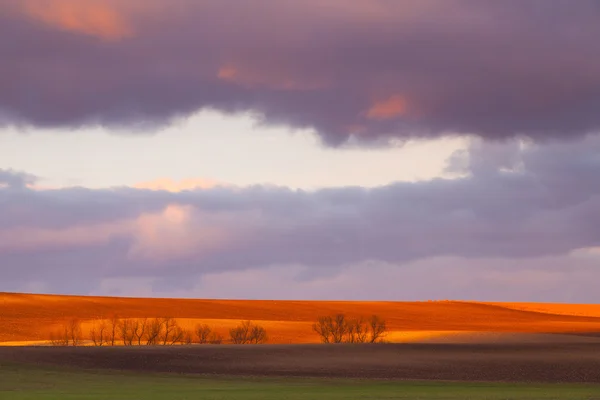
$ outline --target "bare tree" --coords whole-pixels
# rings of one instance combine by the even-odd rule
[[[346,342],[353,343],[366,343],[368,336],[368,328],[363,318],[356,318],[358,319],[349,320],[348,322],[347,337]]]
[[[146,342],[147,345],[155,345],[159,343],[159,338],[163,329],[163,319],[159,318],[155,318],[149,322],[147,327]]]
[[[191,345],[194,341],[192,332],[188,330],[183,330],[183,336],[181,344],[186,345]]]
[[[68,346],[70,341],[69,338],[69,334],[66,326],[64,324],[60,329],[55,331],[50,334],[50,341],[53,346]]]
[[[203,344],[208,343],[212,332],[212,329],[206,324],[198,324],[195,328],[195,333],[198,340],[198,343]]]
[[[80,321],[76,318],[72,318],[62,324],[61,328],[50,335],[50,340],[53,345],[60,346],[77,346],[81,343],[82,337],[82,332],[81,325]]]
[[[94,322],[90,330],[90,338],[95,346],[103,346],[108,340],[108,326],[106,320],[101,319],[94,321]]]
[[[167,344],[173,345],[177,343],[183,344],[186,334],[186,330],[177,325],[175,325],[174,329],[172,329],[170,337],[168,340]],[[191,333],[190,335],[190,340],[191,338]],[[177,324],[176,321],[175,324]]]
[[[123,345],[132,346],[135,337],[134,328],[135,320],[127,318],[120,321],[119,327],[119,331],[120,337],[123,342]]]
[[[255,343],[253,344],[263,343],[267,341],[267,334],[265,329],[261,326],[256,325],[250,321],[242,321],[237,327],[230,329],[230,336],[232,343],[237,344],[242,344]]]
[[[208,338],[208,343],[211,344],[222,344],[223,340],[224,340],[223,335],[219,334],[221,333],[211,332]]]
[[[385,334],[387,328],[385,320],[376,315],[372,315],[369,321],[369,339],[370,343],[374,343],[382,341]]]
[[[318,318],[317,322],[312,325],[312,329],[320,336],[322,342],[327,343],[331,343],[332,318],[324,316]]]
[[[312,327],[314,331],[318,334],[323,343],[375,343],[381,341],[386,331],[386,324],[384,320],[379,317],[374,315],[368,321],[363,318],[349,319],[343,314],[337,314],[333,316],[325,316],[319,317],[317,321]]]
[[[109,327],[107,345],[108,343],[112,346],[115,346],[118,337],[120,324],[120,320],[118,316],[117,315],[113,315],[109,320]]]
[[[162,330],[159,336],[159,338],[162,343],[162,345],[173,344],[180,341],[183,334],[183,330],[178,326],[177,322],[174,318],[170,317],[163,317],[162,320]]]
[[[239,325],[230,329],[230,336],[232,343],[237,344],[244,344],[248,343],[249,335],[251,327],[251,321],[244,321]]]
[[[265,328],[261,326],[255,325],[251,328],[249,341],[250,343],[257,344],[266,343],[268,339],[267,333]]]
[[[145,336],[148,324],[148,320],[149,319],[146,318],[142,319],[136,319],[132,326],[132,331],[135,338],[139,347],[142,343],[142,340]]]
[[[321,338],[324,343],[342,343],[349,331],[349,322],[344,314],[339,313],[333,316],[327,316],[319,317],[317,323],[313,324],[313,329]]]
[[[349,330],[349,325],[345,315],[340,313],[335,315],[332,319],[332,331],[331,331],[333,343],[340,343],[344,342],[345,337]]]

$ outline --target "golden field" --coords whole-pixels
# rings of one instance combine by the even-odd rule
[[[523,338],[525,334],[537,334],[529,337],[542,340],[550,334],[561,334],[552,337],[566,337],[566,333],[600,333],[600,305],[592,305],[529,303],[492,303],[457,301],[391,302],[341,301],[275,301],[253,300],[221,300],[96,297],[0,293],[0,345],[43,343],[62,324],[72,318],[77,318],[83,321],[84,336],[94,320],[109,318],[116,315],[121,318],[174,317],[183,328],[191,329],[198,323],[207,323],[216,331],[226,335],[229,329],[243,320],[252,320],[265,327],[269,336],[269,343],[314,343],[320,340],[312,330],[312,323],[320,316],[343,312],[350,317],[377,315],[386,320],[388,328],[387,340],[394,342],[433,341],[456,341],[458,337],[468,341],[505,340],[508,336]]]

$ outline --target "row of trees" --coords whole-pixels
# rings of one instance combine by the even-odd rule
[[[89,338],[94,346],[109,346],[122,345],[126,346],[192,344],[222,344],[225,340],[223,335],[214,331],[208,324],[197,324],[193,330],[186,330],[179,325],[176,319],[171,317],[135,319],[131,318],[121,319],[117,317],[107,319],[100,319],[93,322],[89,332]],[[229,342],[236,344],[257,344],[267,342],[268,338],[265,328],[250,321],[244,321],[229,331]],[[52,344],[58,346],[77,346],[82,344],[83,334],[81,323],[78,319],[72,319],[62,325],[60,330],[52,333],[50,339]]]
[[[208,324],[197,324],[193,330],[186,330],[179,325],[176,319],[171,317],[138,319],[113,317],[109,319],[102,319],[94,321],[89,331],[89,338],[94,346],[108,346],[123,345],[127,346],[140,345],[209,344],[222,344],[225,340],[223,335],[214,331]],[[316,323],[312,324],[312,329],[317,333],[323,343],[377,343],[383,341],[386,333],[386,321],[376,315],[369,317],[348,318],[345,314],[340,314],[319,317]],[[237,326],[229,330],[228,342],[235,344],[254,344],[267,343],[268,337],[265,328],[250,321],[243,321]],[[77,346],[81,344],[83,338],[81,323],[76,319],[72,319],[63,325],[61,330],[52,334],[51,341],[52,345],[69,346]]]
[[[341,314],[319,317],[317,322],[312,326],[313,330],[318,334],[323,343],[374,343],[383,342],[386,331],[386,322],[376,315],[366,318],[362,317],[356,318],[348,318],[345,314]]]

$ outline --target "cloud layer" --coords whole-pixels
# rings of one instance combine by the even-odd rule
[[[483,279],[490,288],[496,280],[498,290],[487,293],[495,299],[509,299],[511,281],[526,298],[529,286],[553,301],[566,293],[546,293],[544,281],[554,285],[561,276],[572,284],[598,276],[600,237],[600,157],[600,136],[580,141],[563,144],[540,144],[476,142],[468,152],[455,154],[448,167],[464,173],[464,178],[392,184],[375,188],[346,187],[307,191],[265,186],[241,187],[219,186],[176,191],[134,188],[37,190],[17,184],[0,189],[0,263],[3,267],[2,290],[14,290],[36,284],[53,291],[87,293],[106,289],[110,282],[145,281],[157,291],[173,293],[193,292],[201,281],[217,276],[237,276],[231,285],[240,285],[250,271],[261,277],[274,268],[273,282],[286,278],[291,288],[314,287],[306,296],[319,296],[318,281],[335,281],[338,288],[329,297],[348,296],[343,279],[358,279],[371,269],[394,271],[393,276],[414,275],[414,294],[449,293],[438,280],[423,272],[429,268],[455,277],[454,287],[463,287],[465,295],[487,295],[476,288]],[[592,288],[575,295],[599,302]],[[15,172],[3,171],[0,175],[7,182],[19,179]],[[375,277],[361,281],[369,288],[382,280]],[[205,287],[194,294],[215,293]]]
[[[542,2],[537,0],[437,0],[351,2],[338,0],[279,1],[191,0],[0,0],[0,124],[72,127],[94,123],[141,131],[207,107],[231,112],[252,110],[262,115],[265,123],[314,128],[328,144],[335,145],[346,141],[379,142],[394,138],[437,136],[455,132],[490,138],[526,136],[539,140],[557,137],[568,138],[599,130],[600,114],[600,7],[592,0]]]

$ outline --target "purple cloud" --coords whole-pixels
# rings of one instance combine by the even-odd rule
[[[351,138],[359,142],[381,142],[392,138],[433,137],[456,132],[490,138],[525,136],[540,140],[578,136],[599,130],[600,119],[600,10],[595,0],[565,1],[510,0],[502,1],[438,0],[347,2],[295,1],[173,0],[92,0],[84,2],[69,0],[1,0],[0,12],[0,124],[66,127],[95,124],[145,132],[176,117],[209,107],[227,112],[254,111],[263,115],[264,123],[314,128],[328,145],[340,144]]]
[[[510,266],[502,274],[486,273],[484,279],[518,276],[520,271],[528,276],[543,275],[549,279],[565,273],[564,269],[549,277],[538,270],[542,260],[555,258],[564,260],[556,265],[567,265],[572,253],[600,247],[600,188],[597,183],[600,175],[600,137],[591,137],[577,142],[525,146],[483,142],[464,154],[457,154],[450,167],[467,173],[463,178],[410,183],[397,183],[375,188],[346,187],[309,191],[263,186],[241,188],[221,187],[178,192],[123,188],[104,190],[69,188],[54,190],[38,190],[9,187],[0,190],[0,262],[3,278],[0,290],[14,290],[32,281],[65,292],[95,291],[104,281],[117,279],[150,280],[157,290],[192,290],[194,283],[210,275],[230,273],[243,277],[243,271],[297,265],[303,271],[290,278],[299,286],[324,279],[354,265],[366,265],[370,262],[401,266],[433,260],[454,260],[448,266],[448,274],[452,273],[460,259],[475,269],[474,260],[505,260],[496,265]],[[573,262],[589,274],[598,254],[589,250],[590,258]],[[525,273],[523,269],[532,268],[539,272]]]
[[[11,188],[23,188],[30,184],[36,183],[37,179],[34,175],[21,172],[14,171],[9,169],[9,170],[0,169],[0,188],[4,186]]]

